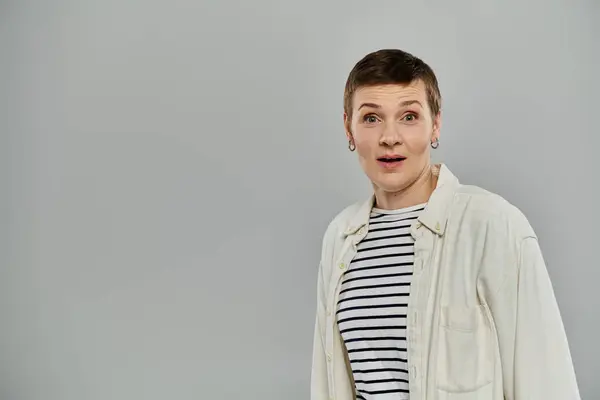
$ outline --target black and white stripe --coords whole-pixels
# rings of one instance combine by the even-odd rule
[[[414,243],[410,231],[410,227],[423,209],[424,204],[393,211],[373,209],[371,214],[368,235],[358,244],[357,253],[343,277],[338,304],[337,321],[350,361],[357,391],[357,398],[366,400],[377,399],[409,399],[406,327],[406,318],[414,255]]]

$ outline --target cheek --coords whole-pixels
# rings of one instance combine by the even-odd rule
[[[379,137],[378,133],[375,128],[361,129],[354,129],[354,133],[355,143],[357,148],[357,152],[361,155],[366,155],[370,154],[378,148],[379,144]]]
[[[421,154],[425,152],[429,148],[430,142],[430,136],[431,136],[428,132],[419,130],[419,132],[413,132],[416,134],[405,137],[405,143],[404,143],[406,147],[411,153],[416,154]]]
[[[364,158],[369,158],[374,152],[377,148],[378,142],[371,139],[362,138],[357,140],[356,141],[356,146],[358,155]]]

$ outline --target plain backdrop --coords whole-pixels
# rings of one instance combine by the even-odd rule
[[[433,161],[444,161],[462,180],[500,194],[523,210],[538,233],[565,322],[583,398],[594,399],[600,392],[599,310],[600,168],[593,158],[599,153],[600,5],[597,1],[347,1],[274,1],[93,0],[0,1],[0,400],[75,400],[308,399],[317,267],[323,231],[332,217],[344,207],[369,195],[369,185],[345,140],[342,123],[342,89],[350,69],[365,53],[382,48],[402,48],[426,60],[437,72],[443,97],[442,141]]]

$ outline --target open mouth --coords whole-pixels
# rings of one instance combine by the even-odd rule
[[[389,157],[385,156],[387,157],[382,157],[378,158],[378,161],[386,163],[393,163],[400,162],[406,159],[406,158],[401,156],[393,157]]]

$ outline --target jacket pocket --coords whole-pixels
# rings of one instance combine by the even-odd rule
[[[484,306],[466,307],[447,306],[441,308],[438,345],[437,380],[437,388],[442,391],[457,393],[466,393],[475,391],[490,383],[493,379],[493,373],[494,359],[492,330],[486,316]]]

